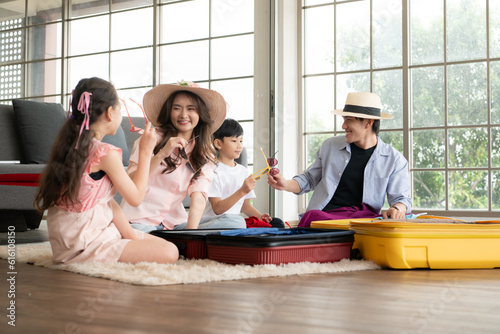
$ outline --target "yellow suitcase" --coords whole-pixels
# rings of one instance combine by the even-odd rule
[[[440,222],[434,217],[429,219],[419,217],[419,219],[398,221],[390,220],[350,220],[351,230],[355,230],[356,245],[364,259],[372,260],[380,266],[396,269],[429,268],[434,269],[472,269],[500,267],[500,221],[493,220],[472,222],[444,220]]]

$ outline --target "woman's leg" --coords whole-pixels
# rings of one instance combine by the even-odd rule
[[[159,230],[158,229],[157,227],[153,225],[149,225],[137,223],[130,223],[130,224],[133,229],[141,231],[145,233],[148,233],[155,230]]]
[[[246,224],[245,220],[242,216],[234,214],[223,214],[204,221],[204,220],[201,221],[198,228],[201,229],[212,229],[233,228],[237,229],[240,228],[246,228]]]
[[[239,228],[246,228],[246,224],[245,220],[242,216],[233,214],[223,214],[215,217],[202,219],[199,224],[198,229],[218,229]],[[182,223],[174,227],[174,230],[182,230],[186,229],[187,223]]]
[[[179,257],[178,249],[173,243],[158,237],[147,234],[145,234],[143,239],[129,241],[125,247],[118,261],[121,262],[132,263],[145,262],[168,263],[175,263]]]
[[[187,223],[180,223],[182,224],[175,225],[173,229],[174,230],[186,230],[187,228]]]

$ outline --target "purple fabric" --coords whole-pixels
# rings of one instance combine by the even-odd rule
[[[330,210],[329,211],[313,210],[306,211],[300,220],[298,227],[309,227],[312,221],[328,220],[332,220],[352,218],[374,218],[380,216],[380,213],[376,211],[368,205],[362,203],[360,207],[346,207]]]

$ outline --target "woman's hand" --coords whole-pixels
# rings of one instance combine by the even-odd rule
[[[181,149],[185,147],[188,143],[184,138],[180,137],[171,137],[160,151],[160,153],[164,156],[162,157],[167,157],[171,155],[176,148]]]

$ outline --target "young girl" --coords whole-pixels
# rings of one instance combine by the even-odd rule
[[[121,124],[121,109],[116,91],[112,84],[99,78],[81,79],[75,89],[72,98],[72,113],[60,131],[53,145],[52,151],[35,200],[35,207],[41,212],[47,210],[47,226],[55,263],[69,263],[89,261],[115,261],[136,263],[142,261],[165,263],[174,263],[178,257],[178,251],[176,246],[162,239],[133,230],[113,197],[115,193],[114,185],[124,199],[134,205],[139,205],[144,197],[150,165],[149,157],[156,143],[155,133],[147,124],[140,145],[142,153],[138,157],[137,171],[133,180],[127,175],[123,167],[120,149],[100,141],[106,135],[113,135]]]
[[[123,212],[135,228],[147,232],[162,229],[190,229],[205,228],[200,222],[205,206],[208,192],[213,176],[214,164],[216,156],[212,143],[212,135],[222,123],[226,114],[226,103],[220,94],[212,90],[202,88],[192,82],[183,82],[176,85],[168,84],[160,85],[146,93],[143,100],[145,112],[153,125],[157,127],[158,141],[151,159],[149,182],[143,203],[136,207],[122,201]],[[135,175],[137,168],[138,156],[141,151],[142,137],[135,144],[131,154],[128,171],[130,175]],[[188,194],[191,202],[188,215],[182,202]],[[220,226],[209,225],[210,228],[233,227],[228,225]]]

